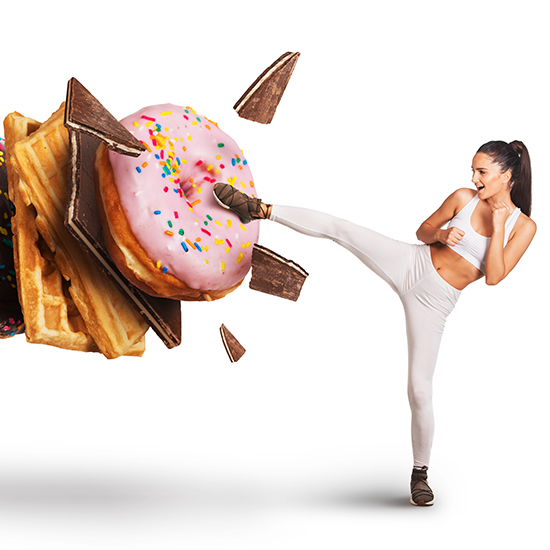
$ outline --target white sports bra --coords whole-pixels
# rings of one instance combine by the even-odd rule
[[[476,194],[450,221],[447,228],[456,227],[463,230],[465,234],[461,241],[456,245],[446,245],[468,261],[483,273],[485,273],[485,264],[491,238],[483,236],[476,232],[471,225],[471,217],[480,199]],[[520,208],[517,208],[507,219],[505,225],[505,231],[504,246],[506,246],[511,231],[521,212]]]

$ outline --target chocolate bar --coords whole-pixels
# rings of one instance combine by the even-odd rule
[[[244,347],[243,347],[229,330],[228,330],[223,323],[220,328],[220,332],[222,337],[222,340],[231,362],[236,362],[243,356],[246,351]]]
[[[103,240],[103,231],[97,210],[96,195],[93,174],[94,155],[100,143],[119,153],[138,157],[146,148],[108,112],[91,93],[72,77],[68,86],[64,124],[69,132],[69,151],[70,159],[69,194],[65,214],[65,225],[69,231],[92,256],[104,271],[139,312],[168,348],[173,348],[181,343],[181,306],[180,301],[150,296],[132,285],[120,272],[108,253]]]
[[[243,118],[265,124],[271,123],[277,107],[280,101],[292,74],[300,54],[298,53],[287,52],[278,59],[260,75],[237,102],[234,107],[239,116]]]
[[[306,278],[308,274],[304,269],[297,264],[256,243],[253,248],[252,259],[252,273],[250,284],[251,289],[293,301],[297,301]]]
[[[104,107],[77,79],[71,78],[68,84],[66,107],[64,124],[69,129],[85,133],[99,140],[108,148],[116,152],[136,157],[146,150],[145,146],[140,142],[110,113]]]

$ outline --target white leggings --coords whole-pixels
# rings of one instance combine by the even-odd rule
[[[391,239],[364,227],[330,215],[302,208],[273,205],[270,219],[301,233],[314,237],[331,239],[351,252],[375,273],[388,283],[401,299],[405,312],[409,362],[408,375],[408,396],[412,414],[412,447],[415,467],[429,466],[429,462],[434,430],[434,419],[432,403],[432,380],[446,319],[453,309],[461,292],[450,285],[438,274],[433,265],[429,245],[409,244]]]

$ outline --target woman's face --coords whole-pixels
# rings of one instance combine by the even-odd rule
[[[473,157],[472,168],[472,181],[477,189],[479,198],[483,200],[494,196],[503,191],[508,190],[510,178],[510,171],[502,172],[499,166],[493,163],[492,158],[484,153],[478,153]]]

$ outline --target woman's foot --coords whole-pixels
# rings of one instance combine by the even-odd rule
[[[410,503],[416,506],[429,506],[434,504],[434,495],[427,482],[427,467],[425,466],[421,469],[414,468],[412,472],[411,481],[411,494]]]
[[[222,207],[233,210],[239,217],[244,224],[250,223],[251,221],[261,219],[267,219],[271,211],[271,205],[263,204],[259,198],[252,198],[230,185],[219,182],[215,184],[213,193],[216,200]]]

